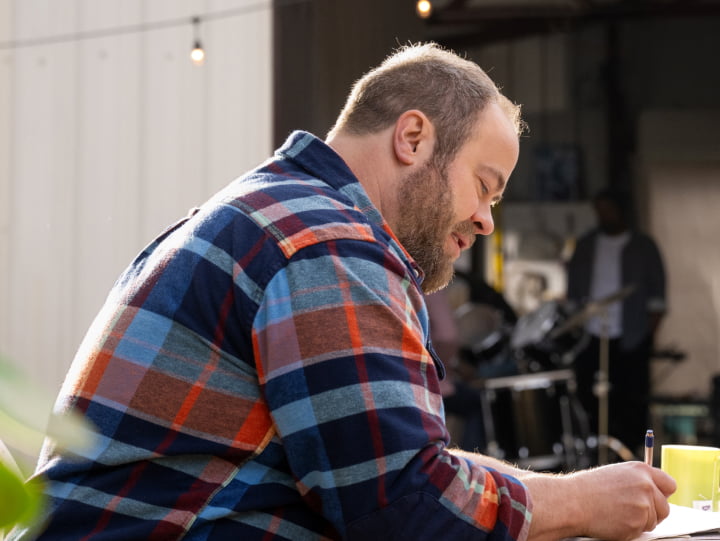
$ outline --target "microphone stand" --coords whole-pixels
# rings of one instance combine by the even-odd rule
[[[609,372],[609,350],[608,327],[608,320],[607,307],[603,306],[599,316],[601,319],[601,331],[599,339],[599,363],[598,380],[595,386],[595,393],[598,398],[598,461],[599,465],[604,465],[608,463],[608,429],[609,421],[608,416]]]

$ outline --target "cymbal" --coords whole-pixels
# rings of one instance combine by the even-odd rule
[[[499,310],[490,305],[481,303],[467,302],[456,309],[454,313],[458,334],[459,345],[473,349],[481,343],[487,338],[501,329],[502,325],[502,315]]]
[[[563,324],[552,330],[549,334],[550,338],[555,338],[574,328],[582,325],[588,320],[602,312],[604,308],[615,302],[622,300],[633,292],[636,287],[633,285],[629,285],[605,297],[589,302],[582,309],[566,320]]]

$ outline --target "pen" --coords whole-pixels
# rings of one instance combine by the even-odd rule
[[[650,429],[646,431],[645,440],[645,451],[644,460],[646,464],[652,466],[653,462],[654,435],[653,430]]]

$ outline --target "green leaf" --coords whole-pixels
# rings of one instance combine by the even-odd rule
[[[32,524],[42,507],[44,500],[41,481],[34,480],[24,483],[21,477],[15,471],[0,460],[0,528],[9,528],[17,524]]]

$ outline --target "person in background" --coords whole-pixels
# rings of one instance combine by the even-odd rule
[[[102,444],[84,457],[65,458],[47,442],[35,473],[47,479],[48,518],[37,529],[14,532],[9,539],[199,540],[402,539],[549,540],[578,535],[629,540],[667,517],[674,481],[660,470],[637,461],[563,475],[534,473],[483,455],[450,448],[439,385],[446,371],[431,347],[428,314],[423,295],[442,288],[452,279],[454,262],[478,235],[493,232],[491,208],[501,197],[517,161],[522,124],[518,107],[505,97],[479,66],[431,43],[400,48],[356,83],[325,141],[307,132],[293,132],[273,157],[232,183],[150,243],[119,278],[76,355],[57,402],[60,409],[80,411],[97,426]]]
[[[588,414],[591,427],[596,427],[598,420],[598,398],[594,389],[598,376],[601,337],[607,336],[609,347],[609,433],[634,452],[643,442],[643,435],[647,429],[650,388],[650,359],[657,330],[666,311],[665,272],[662,257],[657,245],[649,235],[631,227],[629,197],[623,192],[613,189],[604,189],[595,196],[593,204],[598,226],[578,239],[575,250],[567,265],[567,299],[577,307],[612,296],[625,288],[630,292],[621,299],[608,305],[604,314],[600,313],[589,319],[585,325],[590,337],[589,345],[576,357],[575,366],[579,397]]]

